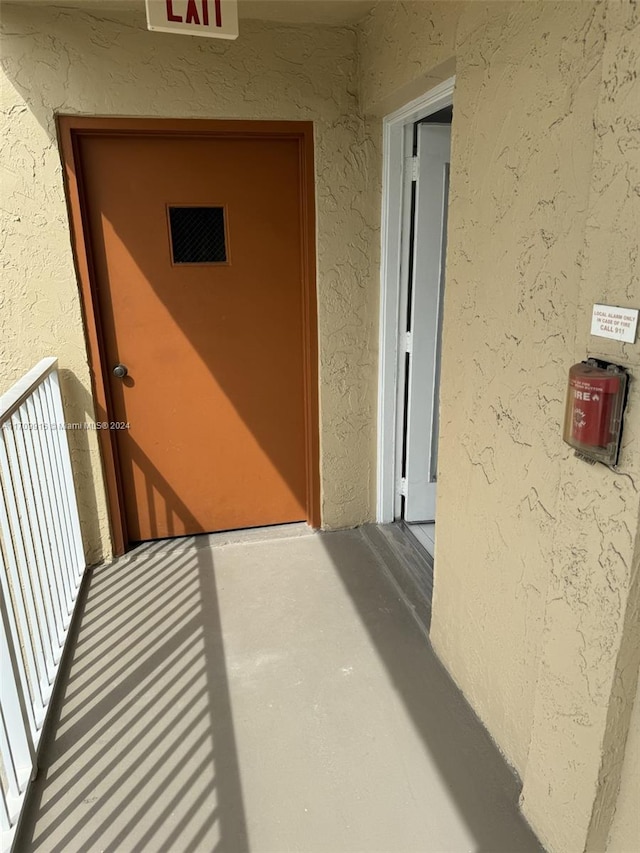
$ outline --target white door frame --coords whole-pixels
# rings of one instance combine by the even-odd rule
[[[405,127],[453,103],[455,77],[451,77],[428,92],[383,119],[383,182],[382,193],[380,315],[377,468],[377,508],[376,515],[378,523],[391,523],[397,516],[397,496],[399,492],[399,455],[401,420],[399,394],[404,373],[404,348],[400,348],[400,322],[403,299],[403,285],[401,273],[401,244],[403,209],[403,188],[405,180],[405,162],[404,137]]]

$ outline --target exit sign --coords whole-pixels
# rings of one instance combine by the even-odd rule
[[[237,0],[146,0],[147,25],[149,30],[217,38],[234,39],[238,37],[238,23]]]

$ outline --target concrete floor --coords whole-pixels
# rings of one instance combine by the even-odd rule
[[[17,845],[17,851],[124,851],[202,851],[208,853],[358,852],[523,853],[541,849],[517,811],[518,784],[432,653],[427,639],[385,573],[368,539],[359,530],[315,535],[299,526],[237,536],[200,537],[144,546],[123,559],[93,572],[66,682]]]

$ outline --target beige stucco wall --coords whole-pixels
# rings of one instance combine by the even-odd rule
[[[619,794],[607,846],[607,853],[637,853],[640,846],[640,697],[636,695],[629,729],[623,766]]]
[[[618,344],[588,335],[593,302],[640,307],[638,236],[640,229],[640,92],[636,74],[640,64],[640,16],[632,4],[613,2],[604,7],[604,43],[597,103],[593,114],[594,145],[584,237],[580,255],[580,284],[574,353],[599,355],[629,366],[633,375],[619,475],[613,476],[599,465],[594,471],[566,457],[561,463],[557,513],[561,526],[556,532],[546,606],[531,744],[524,791],[524,808],[535,826],[544,825],[549,836],[566,849],[582,838],[583,828],[587,827],[587,850],[599,853],[604,849],[618,790],[625,741],[636,685],[640,653],[639,614],[640,539],[638,530],[640,469],[640,344]],[[560,801],[571,805],[571,822],[555,804]],[[549,768],[549,756],[562,754],[562,758]]]
[[[1,390],[45,353],[60,356],[69,421],[92,416],[90,383],[52,113],[307,119],[316,122],[316,153],[323,519],[327,527],[355,524],[373,517],[381,155],[380,117],[456,71],[442,381],[438,527],[432,640],[441,657],[523,780],[523,809],[551,852],[603,851],[614,810],[638,669],[637,635],[640,484],[640,390],[632,387],[619,474],[577,461],[560,441],[567,368],[588,354],[608,356],[639,371],[640,345],[617,346],[589,336],[589,311],[594,300],[640,307],[637,259],[640,109],[635,71],[640,63],[637,12],[629,3],[543,2],[379,3],[359,28],[286,27],[244,21],[241,38],[233,44],[146,33],[142,12],[79,11],[4,4],[2,164],[4,233],[0,383]],[[106,509],[95,434],[71,433],[85,537],[92,560],[109,551]],[[629,768],[639,765],[630,737],[620,796],[627,803]],[[625,837],[619,804],[610,841]]]
[[[638,596],[634,555],[638,533],[640,466],[640,395],[634,386],[629,405],[619,474],[577,461],[560,438],[568,366],[590,354],[607,356],[638,371],[640,345],[613,345],[589,335],[589,314],[595,300],[640,308],[637,259],[639,162],[637,69],[640,32],[634,7],[619,3],[417,3],[380,3],[361,27],[361,102],[374,130],[380,117],[456,70],[446,289],[444,315],[435,592],[431,636],[436,649],[523,780],[523,810],[552,851],[602,850],[612,812],[638,662],[631,624]]]
[[[4,265],[1,307],[4,331],[0,337],[0,388],[4,390],[39,358],[52,353],[60,358],[68,420],[81,421],[94,416],[77,286],[69,240],[60,161],[55,136],[54,113],[302,120],[315,121],[320,363],[322,515],[324,527],[354,525],[370,518],[374,488],[377,284],[371,269],[378,250],[371,253],[371,229],[377,229],[377,216],[366,187],[369,146],[357,105],[355,33],[345,28],[291,27],[243,21],[242,38],[232,43],[146,32],[143,3],[129,11],[93,6],[90,14],[72,9],[22,4],[2,4],[3,64],[1,159],[3,165]],[[110,552],[105,498],[95,433],[70,434],[85,539],[91,561]]]

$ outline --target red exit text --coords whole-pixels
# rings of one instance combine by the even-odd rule
[[[221,0],[186,0],[166,0],[166,11],[167,21],[172,22],[189,24],[208,27],[210,22],[209,14],[210,4],[212,8],[216,27],[222,27],[222,19]]]

